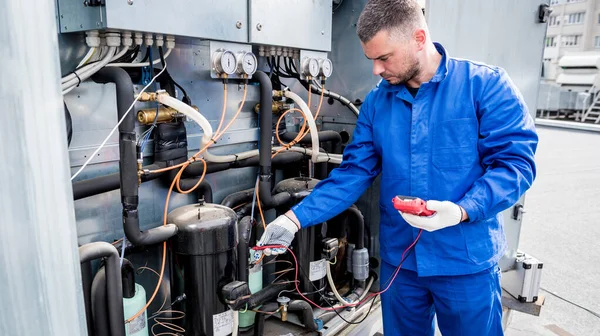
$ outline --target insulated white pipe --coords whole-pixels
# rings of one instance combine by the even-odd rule
[[[284,96],[293,100],[300,108],[304,113],[305,120],[308,122],[310,132],[313,151],[312,152],[312,161],[316,163],[318,161],[319,147],[318,132],[315,121],[310,109],[300,96],[290,91],[284,91]]]
[[[159,94],[157,98],[158,102],[165,105],[173,108],[185,115],[191,119],[195,122],[201,127],[203,131],[203,135],[201,143],[208,143],[211,139],[213,135],[212,127],[206,118],[192,107],[166,94]]]
[[[66,77],[72,76],[72,79],[68,80],[62,84],[62,93],[63,95],[69,92],[81,82],[83,82],[94,74],[107,64],[109,63],[112,57],[116,51],[116,47],[110,47],[109,51],[105,57],[98,63],[91,64],[77,71],[76,72],[79,77],[72,73]]]
[[[337,289],[333,280],[331,272],[331,267],[330,263],[326,260],[326,273],[328,282],[332,291],[337,299],[342,305],[347,304],[347,301],[342,298]]]

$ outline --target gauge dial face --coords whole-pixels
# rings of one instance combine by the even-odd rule
[[[315,77],[319,75],[319,65],[317,60],[312,58],[308,60],[308,72],[310,76]]]
[[[223,51],[219,57],[218,55],[217,66],[217,71],[220,72],[230,75],[234,73],[236,69],[237,62],[236,61],[235,55],[230,51]]]
[[[325,59],[321,61],[320,74],[325,77],[330,77],[332,74],[333,68],[331,60],[327,59]]]
[[[249,52],[244,52],[241,56],[239,61],[238,68],[238,72],[250,76],[256,72],[257,68],[257,61],[256,57],[253,53]]]

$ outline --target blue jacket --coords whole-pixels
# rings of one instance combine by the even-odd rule
[[[533,121],[520,93],[503,69],[466,60],[450,58],[440,44],[435,45],[442,58],[438,70],[430,81],[422,84],[414,99],[404,85],[391,85],[383,79],[367,96],[361,108],[351,144],[346,147],[341,166],[332,171],[329,177],[318,184],[310,195],[291,209],[304,227],[324,222],[342,212],[357,200],[381,172],[380,210],[381,214],[380,231],[381,259],[393,265],[398,265],[402,253],[416,237],[418,230],[407,224],[393,207],[391,200],[396,195],[414,196],[427,200],[449,200],[462,206],[469,215],[470,221],[433,232],[424,231],[414,251],[404,263],[403,268],[416,271],[420,276],[472,274],[488,268],[498,262],[504,252],[506,245],[501,212],[514,204],[531,185],[535,177],[534,155],[538,140]]]

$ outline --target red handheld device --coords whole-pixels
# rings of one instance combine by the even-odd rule
[[[395,209],[402,212],[419,216],[430,216],[436,213],[428,209],[427,209],[425,201],[421,199],[412,197],[402,196],[395,196],[392,201]]]

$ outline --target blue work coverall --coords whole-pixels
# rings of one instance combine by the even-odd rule
[[[427,200],[451,201],[463,207],[469,215],[469,221],[433,232],[424,232],[388,292],[381,294],[385,335],[433,335],[432,315],[437,314],[438,325],[444,335],[502,335],[501,320],[502,315],[499,261],[506,247],[501,211],[515,204],[535,179],[534,156],[538,140],[533,121],[520,93],[503,69],[467,60],[450,58],[441,45],[436,43],[436,47],[442,58],[436,73],[430,81],[422,84],[414,98],[404,85],[392,85],[383,79],[367,96],[361,108],[351,144],[345,149],[342,164],[316,186],[311,195],[292,208],[303,228],[328,220],[352,205],[381,172],[380,212],[381,284],[385,283],[401,260],[401,254],[415,239],[419,230],[408,225],[393,207],[392,198],[397,195],[415,196]]]

